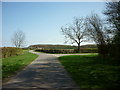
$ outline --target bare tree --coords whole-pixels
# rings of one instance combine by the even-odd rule
[[[86,29],[90,38],[94,40],[94,41],[97,45],[98,46],[98,50],[99,54],[104,55],[102,56],[106,56],[107,53],[108,55],[108,48],[107,47],[110,42],[112,37],[111,33],[107,27],[106,28],[105,24],[101,18],[96,14],[92,14],[92,15],[86,18]]]
[[[113,0],[115,1],[106,3],[106,11],[105,9],[104,13],[107,17],[107,21],[108,21],[112,24],[113,28],[116,28],[114,30],[118,31],[120,34],[120,1],[118,0]]]
[[[104,13],[107,17],[107,21],[109,22],[112,27],[111,26],[111,31],[115,32],[114,33],[114,35],[111,45],[112,43],[111,48],[111,49],[109,53],[110,53],[111,57],[113,57],[119,60],[120,52],[120,0],[113,0],[115,1],[106,3],[106,8],[104,12]]]
[[[78,17],[74,18],[73,24],[71,25],[66,25],[65,27],[61,27],[62,33],[65,37],[66,39],[65,43],[66,41],[66,43],[70,41],[72,44],[75,43],[78,45],[78,52],[80,52],[80,44],[84,41],[85,41],[83,38],[85,35],[84,20],[83,18],[76,18]]]
[[[21,31],[16,31],[18,32],[15,32],[11,40],[12,40],[12,43],[18,48],[22,47],[24,45],[25,41],[25,33]]]

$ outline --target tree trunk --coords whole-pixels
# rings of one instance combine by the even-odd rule
[[[78,48],[77,52],[80,53],[80,43],[78,44]]]

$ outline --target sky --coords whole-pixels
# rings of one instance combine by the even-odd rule
[[[12,42],[11,44],[11,39],[14,33],[15,32],[19,30],[23,31],[25,34],[26,38],[26,42],[25,46],[27,46],[37,44],[64,44],[65,39],[61,32],[61,26],[65,26],[67,24],[71,24],[73,20],[74,17],[85,17],[91,14],[91,12],[97,13],[100,17],[104,17],[104,15],[102,13],[105,8],[105,2],[2,2],[2,46],[13,46]],[[82,43],[83,45],[89,43]],[[88,42],[91,43],[93,42]]]

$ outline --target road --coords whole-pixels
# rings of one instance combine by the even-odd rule
[[[80,90],[78,86],[76,84],[71,78],[59,61],[58,58],[59,56],[68,55],[70,54],[52,54],[40,53],[32,51],[29,52],[39,55],[37,59],[36,59],[29,65],[20,72],[15,76],[13,77],[7,82],[3,84],[3,90],[10,90],[8,89],[13,90],[13,89],[15,90],[19,89],[20,90],[31,90],[29,89],[34,90]]]

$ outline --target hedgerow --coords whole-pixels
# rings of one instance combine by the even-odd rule
[[[35,51],[39,52],[52,53],[77,53],[77,50],[73,49],[36,49]],[[80,52],[83,53],[97,53],[98,49],[97,51],[97,48],[81,48]]]
[[[12,56],[18,55],[23,53],[23,50],[19,48],[11,47],[3,47],[2,49],[1,47],[2,54],[2,58],[6,58]]]

